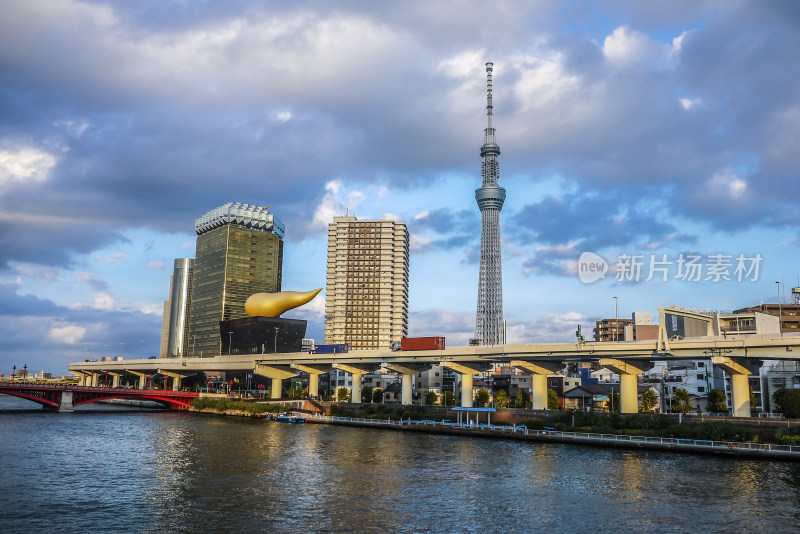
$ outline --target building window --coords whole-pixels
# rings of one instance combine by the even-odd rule
[[[558,387],[558,381],[556,380],[552,380],[551,383],[551,387]]]
[[[701,393],[705,392],[705,388],[701,386],[697,387],[698,393]]]

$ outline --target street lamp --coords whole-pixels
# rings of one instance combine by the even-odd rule
[[[13,379],[16,379],[16,365],[13,365],[12,368],[12,375],[11,375]]]
[[[279,327],[273,327],[275,331],[274,346],[274,353],[277,354],[277,338]]]
[[[775,283],[777,284],[778,290],[779,317],[779,331],[781,338],[782,336],[782,304],[781,285],[780,281],[776,281]]]
[[[197,335],[192,334],[192,342],[193,340],[192,347],[192,357],[195,357],[196,336]]]
[[[229,357],[231,354],[232,336],[233,332],[231,331],[229,331]]]
[[[618,297],[614,295],[615,305],[615,316],[614,341],[618,341]]]

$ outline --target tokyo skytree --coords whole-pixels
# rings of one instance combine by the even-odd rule
[[[501,244],[499,216],[506,196],[506,190],[498,185],[499,169],[497,158],[501,152],[495,140],[495,130],[492,126],[492,81],[493,63],[486,64],[487,78],[487,106],[488,126],[485,130],[484,143],[481,148],[483,185],[474,192],[482,218],[479,281],[475,333],[475,337],[479,345],[492,345],[505,343],[503,312]]]

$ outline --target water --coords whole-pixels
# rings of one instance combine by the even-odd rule
[[[137,412],[89,410],[66,414],[42,413],[34,404],[0,395],[0,523],[4,532],[42,531],[177,532],[535,532],[550,530],[565,532],[796,532],[800,527],[800,464],[591,448],[316,425],[291,425],[244,419],[165,412]]]

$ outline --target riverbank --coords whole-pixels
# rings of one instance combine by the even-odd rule
[[[489,438],[511,439],[535,442],[564,443],[591,447],[657,450],[681,453],[711,455],[734,458],[757,458],[762,459],[800,462],[800,446],[794,446],[747,442],[719,441],[609,434],[599,434],[587,432],[566,432],[553,429],[535,430],[521,426],[442,422],[427,420],[385,420],[347,417],[313,415],[307,418],[308,423],[378,428],[399,431],[423,432]]]
[[[194,400],[188,410],[189,412],[198,413],[239,417],[244,417],[264,419],[273,414],[280,414],[290,412],[289,408],[279,405],[251,400],[245,400],[222,398],[201,397]]]

